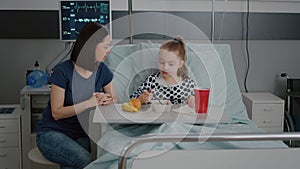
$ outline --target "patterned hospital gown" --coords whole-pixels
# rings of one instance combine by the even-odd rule
[[[131,98],[136,98],[140,96],[145,90],[153,89],[153,95],[152,100],[158,100],[156,99],[165,100],[169,100],[174,104],[181,104],[186,102],[189,97],[194,95],[194,91],[195,83],[192,79],[188,78],[182,80],[178,83],[173,85],[167,85],[164,81],[159,72],[151,74],[149,77],[148,76],[145,80],[138,88],[130,97]]]

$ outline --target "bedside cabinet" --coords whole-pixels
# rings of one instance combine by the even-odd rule
[[[258,127],[266,131],[271,132],[283,132],[284,112],[284,100],[278,97],[271,93],[242,93],[242,95],[243,101],[247,109],[247,111],[249,118],[255,122]]]
[[[21,161],[21,129],[20,131],[21,119],[20,121],[21,111],[20,106],[16,105],[0,105],[0,168],[3,169],[20,169],[22,168]]]
[[[36,146],[35,139],[36,141],[36,126],[37,122],[41,119],[43,110],[47,106],[49,99],[50,90],[49,86],[44,86],[40,88],[32,88],[28,86],[26,86],[21,90],[20,94],[21,98],[20,99],[20,106],[22,110],[22,115],[21,119],[22,123],[22,145],[23,169],[42,169],[42,166],[38,166],[34,163],[29,160],[28,155],[29,151]]]

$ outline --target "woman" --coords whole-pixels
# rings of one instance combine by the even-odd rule
[[[112,82],[113,75],[106,65],[103,63],[110,51],[109,45],[110,39],[107,31],[104,27],[97,23],[88,23],[81,30],[73,47],[70,60],[65,61],[56,66],[53,73],[50,78],[51,87],[50,100],[47,107],[43,113],[43,117],[38,125],[37,132],[37,138],[36,142],[39,149],[46,158],[51,161],[60,164],[61,169],[78,169],[83,168],[91,162],[92,158],[90,152],[90,140],[87,134],[88,128],[88,117],[90,110],[96,106],[107,105],[117,101]]]

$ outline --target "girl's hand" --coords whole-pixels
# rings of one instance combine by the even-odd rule
[[[98,105],[108,105],[113,103],[113,100],[111,95],[107,93],[97,92],[92,95],[95,96],[97,104]]]
[[[151,89],[148,90],[150,91],[144,90],[144,92],[137,98],[141,101],[142,105],[143,103],[147,103],[150,102],[153,96],[153,90]]]
[[[187,101],[186,101],[189,107],[194,108],[195,106],[195,100],[194,96],[190,96]]]

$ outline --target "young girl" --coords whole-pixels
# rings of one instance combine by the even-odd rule
[[[170,100],[172,104],[181,104],[186,103],[193,108],[194,104],[194,92],[195,82],[188,77],[188,70],[185,64],[186,59],[186,55],[185,44],[181,37],[175,37],[174,39],[166,41],[160,48],[159,55],[159,61],[158,65],[159,69],[159,72],[154,73],[149,76],[145,80],[138,88],[129,98],[137,98],[144,104],[149,102],[152,100]]]

